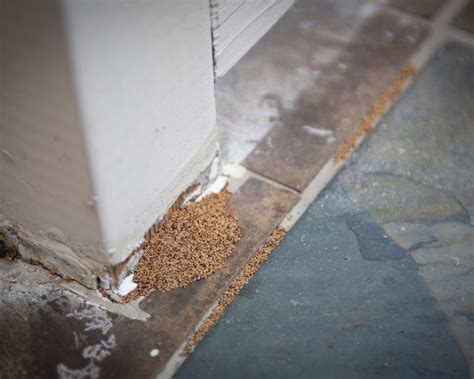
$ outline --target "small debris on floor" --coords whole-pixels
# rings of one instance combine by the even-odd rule
[[[143,248],[143,254],[134,270],[134,282],[137,283],[137,288],[122,299],[127,302],[147,294],[151,289],[156,288],[162,291],[167,291],[175,288],[184,287],[193,282],[207,277],[224,266],[235,244],[240,238],[240,230],[237,219],[230,213],[227,204],[231,196],[230,192],[224,190],[217,194],[211,194],[199,202],[189,203],[184,207],[172,211],[161,223],[153,236],[145,244]]]
[[[451,257],[451,261],[455,267],[459,267],[460,266],[460,262],[459,258],[455,257]]]
[[[153,357],[157,357],[159,354],[159,349],[152,349],[150,352],[150,356]]]

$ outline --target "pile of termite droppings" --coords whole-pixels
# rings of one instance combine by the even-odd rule
[[[194,281],[205,278],[224,266],[235,244],[240,238],[240,230],[237,219],[230,212],[227,205],[231,195],[228,191],[224,190],[217,194],[212,194],[206,197],[202,201],[190,203],[181,208],[173,210],[160,224],[156,231],[143,247],[143,254],[135,268],[133,281],[138,284],[136,289],[122,299],[125,303],[147,294],[153,288],[165,291],[186,286]]]

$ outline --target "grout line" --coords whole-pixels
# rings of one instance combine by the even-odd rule
[[[419,69],[423,67],[429,60],[433,54],[439,47],[443,45],[448,38],[456,40],[472,45],[474,44],[474,37],[467,33],[457,29],[451,25],[452,21],[467,3],[468,0],[452,0],[445,3],[437,12],[432,20],[421,17],[399,9],[386,4],[379,4],[380,7],[388,12],[417,22],[423,25],[431,28],[430,33],[423,44],[409,61]]]
[[[468,0],[452,0],[445,3],[435,16],[433,23],[435,24],[442,25],[440,24],[450,25],[454,18],[462,9],[468,2]]]
[[[445,42],[448,38],[462,42],[470,45],[474,45],[474,35],[457,28],[451,24],[454,19],[463,8],[467,4],[468,0],[452,0],[447,2],[439,9],[432,20],[428,19],[391,6],[388,4],[376,4],[382,9],[401,18],[406,18],[431,28],[430,36],[426,40],[424,49],[412,61],[418,68],[424,65],[434,51]],[[418,50],[423,49],[423,47]]]
[[[474,34],[469,34],[471,33],[456,28],[451,26],[448,30],[448,38],[452,39],[452,40],[461,42],[467,44],[471,46],[474,46]]]
[[[249,177],[253,177],[267,183],[272,185],[278,188],[292,193],[297,195],[301,195],[301,191],[296,190],[296,189],[276,180],[272,178],[258,173],[254,171],[252,171],[247,168],[247,171],[249,175]]]
[[[411,58],[409,61],[419,69],[425,66],[431,57],[445,42],[448,36],[451,28],[450,23],[452,20],[464,6],[467,0],[452,0],[446,3],[436,15],[434,19],[431,23],[431,32],[423,44]]]
[[[328,161],[309,184],[301,194],[301,198],[285,217],[280,225],[283,228],[288,231],[295,225],[298,220],[335,176],[348,159],[349,160],[353,152],[350,152],[344,161],[336,161],[333,157]],[[356,148],[361,143],[365,136],[356,142]]]

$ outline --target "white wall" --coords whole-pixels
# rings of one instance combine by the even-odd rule
[[[123,259],[149,226],[159,217],[170,203],[187,187],[197,174],[194,169],[182,178],[181,172],[201,153],[203,145],[215,136],[215,112],[213,84],[211,38],[208,0],[170,0],[130,2],[86,2],[67,0],[65,4],[66,19],[69,32],[84,134],[87,143],[105,247],[113,252],[109,257],[110,262],[115,263]],[[209,162],[217,147],[206,146],[199,169]]]
[[[209,8],[208,0],[150,0],[127,2],[59,0],[46,0],[41,2],[8,2],[0,17],[2,45],[1,87],[2,113],[0,120],[0,164],[1,222],[30,242],[29,254],[37,254],[38,259],[64,268],[63,257],[68,254],[69,275],[74,276],[73,268],[81,266],[83,276],[89,270],[98,274],[105,266],[119,262],[141,241],[145,232],[178,196],[211,161],[217,150]],[[54,244],[59,241],[63,245],[59,249]],[[92,283],[81,276],[79,280]]]
[[[214,52],[215,62],[216,60],[215,71],[216,76],[223,76],[278,20],[291,6],[295,0],[211,0],[212,6],[211,10],[212,18]]]

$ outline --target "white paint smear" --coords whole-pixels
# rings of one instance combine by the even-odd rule
[[[106,312],[92,306],[90,308],[79,311],[75,310],[75,311],[66,315],[66,317],[73,317],[78,320],[85,320],[85,327],[84,331],[98,330],[102,332],[103,335],[107,334],[112,327],[112,322],[107,316]]]
[[[126,277],[123,280],[120,284],[119,288],[118,289],[118,293],[120,296],[124,296],[131,292],[132,291],[137,287],[137,283],[133,283],[133,274],[131,274]]]
[[[202,193],[196,201],[199,202],[208,195],[212,194],[213,193],[218,193],[226,186],[227,182],[227,177],[225,176],[218,176],[216,180]]]
[[[329,129],[313,127],[308,125],[304,125],[303,127],[304,131],[308,133],[309,134],[322,137],[333,137],[334,133],[333,131]]]

